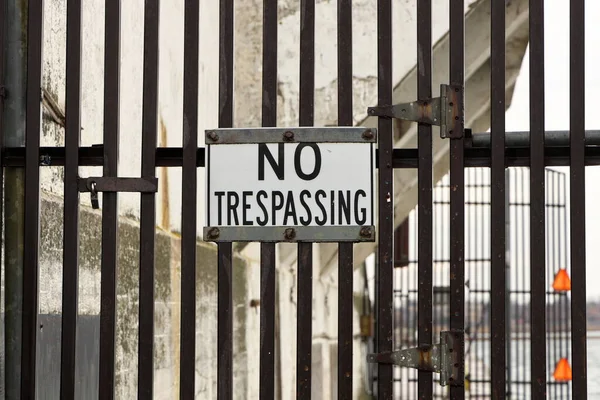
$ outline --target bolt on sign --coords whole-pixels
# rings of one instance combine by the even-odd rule
[[[206,225],[203,238],[210,241],[260,241],[264,242],[297,241],[317,242],[374,241],[374,182],[376,129],[356,127],[311,128],[276,128],[220,129],[206,131]]]

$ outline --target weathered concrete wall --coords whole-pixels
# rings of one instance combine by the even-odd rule
[[[144,0],[128,0],[121,3],[120,134],[121,156],[119,162],[119,175],[124,176],[139,176],[141,163],[141,132],[143,88],[143,48]],[[159,125],[157,133],[162,130],[164,134],[159,146],[182,146],[183,106],[183,52],[184,0],[161,1],[159,43]],[[84,147],[103,142],[105,2],[101,0],[90,0],[82,3],[82,65],[81,143]],[[201,1],[199,14],[200,34],[199,85],[199,144],[203,145],[203,130],[217,126],[218,106],[218,22],[219,3],[215,1]],[[66,4],[66,0],[49,0],[45,2],[44,17],[43,88],[53,96],[61,107],[65,107]],[[173,230],[180,231],[181,173],[180,168],[170,168],[166,175],[171,183],[166,195],[159,194],[157,215],[159,222],[166,213]],[[62,169],[51,167],[42,170],[42,188],[51,193],[59,193],[62,189]],[[44,119],[42,145],[51,146],[64,144],[64,129],[55,123]],[[139,216],[139,202],[136,196],[121,196],[119,202],[120,214]],[[198,170],[198,234],[202,229],[204,218],[204,173]],[[98,175],[103,171],[97,167],[81,167],[80,176]]]
[[[158,230],[156,238],[155,298],[155,399],[172,399],[178,397],[180,298],[180,238]],[[137,396],[137,365],[139,306],[138,297],[139,279],[139,227],[136,221],[122,218],[119,225],[116,344],[116,393],[118,399],[131,399]],[[197,248],[196,301],[196,366],[197,398],[212,398],[216,396],[217,290],[217,263],[215,246],[199,241]],[[41,208],[40,291],[40,314],[60,316],[62,305],[62,223],[63,209],[62,198],[44,194]],[[249,390],[248,373],[257,362],[256,352],[248,352],[248,341],[255,340],[246,327],[256,319],[254,311],[249,309],[248,286],[247,282],[248,262],[243,258],[235,254],[233,263],[234,349],[234,369],[236,398],[243,399],[253,397]],[[83,206],[80,213],[80,270],[79,313],[84,316],[99,316],[100,283],[101,213]],[[86,354],[78,354],[78,365],[91,361]],[[39,350],[39,358],[49,353],[43,346]],[[51,371],[40,371],[40,375],[56,375]],[[87,337],[79,337],[83,342],[91,339]]]

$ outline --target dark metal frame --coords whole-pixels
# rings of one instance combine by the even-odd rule
[[[533,210],[532,195],[525,190],[532,176],[527,167],[508,168],[506,175],[507,298],[506,317],[507,360],[513,360],[513,365],[507,364],[507,397],[528,399],[538,383],[530,372],[531,364],[529,349],[541,342],[548,349],[547,363],[544,367],[544,382],[549,382],[545,398],[558,399],[571,398],[570,385],[566,382],[556,382],[552,376],[557,360],[570,356],[568,293],[552,290],[551,285],[558,268],[569,270],[568,253],[569,241],[565,229],[568,205],[566,174],[545,168],[545,203],[543,207],[547,230],[541,234],[546,250],[543,274],[530,274],[526,267],[530,249],[540,247],[529,234],[531,227],[530,217]],[[491,355],[486,350],[490,324],[490,287],[488,277],[491,262],[488,243],[490,238],[490,185],[489,168],[474,168],[466,171],[465,178],[465,363],[468,368],[469,395],[474,398],[491,397],[489,368]],[[416,308],[419,303],[419,266],[418,249],[420,245],[418,210],[414,209],[395,233],[395,237],[408,237],[407,244],[396,243],[395,252],[400,245],[407,247],[405,262],[396,265],[394,276],[394,345],[396,350],[410,348],[418,344],[413,335],[420,323]],[[434,337],[450,327],[450,306],[452,299],[447,272],[450,267],[449,244],[452,239],[450,231],[450,180],[447,174],[434,188],[433,198],[434,231],[432,239],[433,247],[433,327]],[[416,371],[395,375],[395,394],[410,399],[420,393]],[[536,302],[535,285],[543,287],[542,314],[547,315],[547,326],[540,336],[531,335],[535,317],[529,313],[529,306]],[[433,398],[444,398],[445,388],[434,388]],[[546,340],[531,340],[546,336]],[[439,381],[434,375],[434,384]]]
[[[571,0],[571,129],[569,146],[545,147],[543,117],[543,1],[531,0],[531,121],[530,148],[505,146],[505,2],[493,0],[491,4],[491,148],[473,148],[468,131],[462,125],[462,109],[451,111],[455,118],[453,132],[448,132],[450,147],[450,252],[451,330],[464,330],[464,168],[480,166],[491,167],[492,217],[492,332],[506,331],[505,218],[506,212],[504,171],[507,166],[531,166],[531,238],[543,247],[543,167],[551,165],[571,166],[571,260],[574,291],[571,302],[572,314],[573,397],[586,399],[585,218],[585,165],[600,165],[600,147],[585,147],[584,0]],[[25,167],[25,255],[24,259],[21,393],[24,398],[34,398],[38,291],[39,241],[40,166],[65,165],[65,241],[78,242],[78,167],[95,165],[104,167],[103,179],[116,179],[119,152],[120,0],[106,1],[104,124],[103,146],[79,147],[81,64],[81,0],[67,1],[67,109],[65,147],[40,148],[40,91],[41,87],[43,0],[29,0],[26,147],[2,149],[1,167]],[[194,396],[195,340],[196,209],[197,167],[204,167],[204,149],[198,147],[198,116],[199,0],[185,0],[183,148],[156,148],[159,0],[145,2],[144,39],[144,78],[142,179],[154,179],[156,166],[183,166],[182,239],[181,399]],[[378,118],[379,209],[376,300],[376,351],[385,353],[393,349],[393,264],[394,202],[393,172],[395,168],[417,168],[419,176],[420,247],[419,292],[419,344],[432,344],[432,187],[431,120],[420,119],[418,149],[394,149],[391,118]],[[116,274],[117,258],[117,191],[108,191],[103,194],[99,387],[101,400],[114,398]],[[152,380],[155,192],[141,192],[139,382],[139,398],[152,398]],[[218,243],[218,399],[233,398],[232,341],[232,242]],[[298,243],[298,296],[297,397],[310,399],[311,379],[313,252],[312,243]],[[275,244],[261,244],[261,309],[260,386],[262,399],[274,397],[275,285]],[[74,398],[78,246],[65,246],[63,308],[61,396],[66,399]],[[339,243],[339,349],[338,388],[340,398],[348,398],[352,390],[351,330],[353,243]],[[315,35],[315,1],[301,0],[299,125],[305,127],[314,125]],[[233,128],[233,74],[234,0],[220,0],[219,59],[219,128]],[[338,125],[352,126],[352,17],[350,0],[338,0]],[[263,126],[276,126],[277,72],[277,1],[264,0],[263,73]],[[378,107],[392,106],[392,0],[377,0]],[[419,66],[418,103],[431,98],[431,0],[417,0]],[[464,1],[456,0],[450,6],[450,87],[464,88]],[[491,345],[493,398],[505,398],[506,337],[494,334]],[[546,349],[538,344],[531,352],[534,398],[543,398],[548,389],[545,377]],[[393,396],[392,365],[379,364],[377,375],[377,397],[388,400]],[[542,300],[532,302],[532,334],[540,334],[546,328]],[[419,372],[419,389],[424,398],[431,397],[432,373]],[[544,259],[532,252],[531,274],[542,274]],[[451,399],[464,399],[464,389],[459,385],[450,388]],[[532,285],[533,294],[543,293],[540,284]]]

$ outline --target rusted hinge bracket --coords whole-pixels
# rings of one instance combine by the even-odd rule
[[[368,115],[373,116],[394,118],[409,121],[432,125],[440,126],[440,136],[443,138],[458,139],[462,138],[463,129],[459,129],[464,125],[464,113],[463,88],[458,85],[448,85],[442,84],[440,87],[440,97],[393,105],[386,105],[368,108]]]
[[[436,345],[426,345],[415,348],[405,349],[397,351],[373,354],[369,354],[367,357],[367,363],[389,364],[426,371],[430,371],[440,373],[440,386],[464,386],[464,362],[463,358],[464,350],[464,331],[441,331],[440,338],[440,343]]]
[[[130,178],[108,177],[90,177],[86,178],[78,178],[78,188],[79,192],[90,192],[92,208],[99,209],[98,192],[127,192],[150,193],[155,193],[158,189],[158,180],[156,177],[142,178]]]

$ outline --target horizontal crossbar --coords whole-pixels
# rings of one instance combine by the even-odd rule
[[[156,157],[156,167],[181,167],[183,163],[183,148],[167,147],[157,148]],[[465,167],[491,167],[491,150],[487,148],[479,148],[465,147]],[[418,149],[393,149],[393,168],[400,169],[407,168],[418,169]],[[40,166],[64,166],[65,160],[65,147],[40,147]],[[545,151],[545,166],[569,166],[570,160],[570,148],[565,146],[558,147],[547,147]],[[506,147],[506,167],[517,167],[530,166],[530,153],[528,147]],[[81,147],[79,153],[79,166],[103,166],[103,146],[93,146],[91,147]],[[3,166],[8,167],[25,167],[25,147],[8,147],[3,150],[2,158]],[[590,166],[600,165],[600,147],[590,146],[585,148],[585,165]],[[205,167],[205,148],[198,148],[196,166]]]

